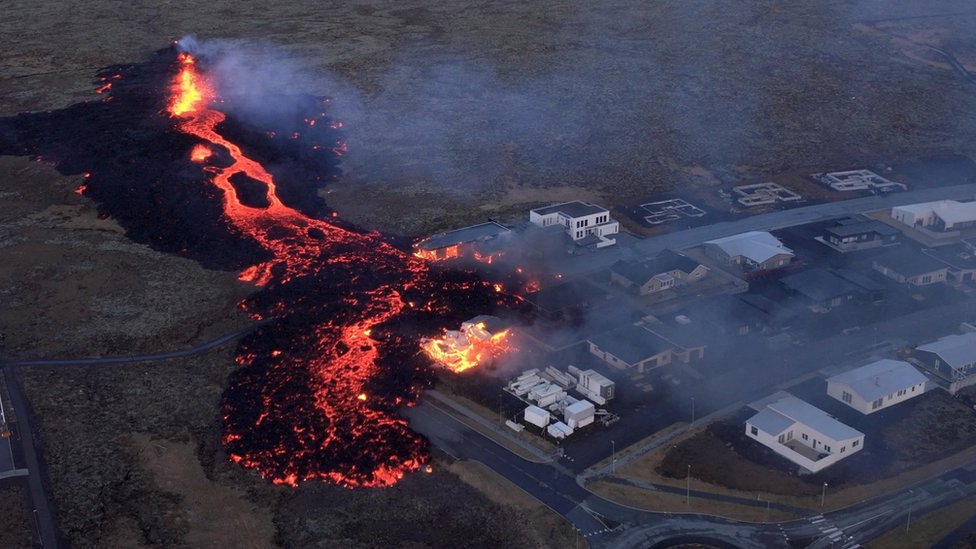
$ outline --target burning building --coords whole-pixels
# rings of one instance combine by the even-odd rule
[[[462,323],[459,330],[447,330],[439,337],[422,339],[421,347],[428,357],[439,365],[455,373],[460,373],[476,367],[491,365],[495,359],[512,349],[510,340],[511,330],[504,327],[502,321],[495,316],[481,315]]]
[[[463,257],[475,257],[492,258],[502,253],[502,245],[511,232],[508,228],[494,222],[488,222],[480,224],[433,235],[414,244],[414,253],[419,257],[431,260],[442,260]]]

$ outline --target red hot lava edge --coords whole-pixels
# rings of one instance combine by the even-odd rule
[[[231,460],[256,471],[276,483],[293,485],[318,478],[347,487],[394,485],[406,472],[418,469],[427,463],[426,442],[411,430],[396,410],[417,401],[426,365],[416,359],[416,341],[388,332],[380,342],[371,333],[414,307],[431,312],[444,307],[425,299],[420,307],[403,295],[432,281],[427,263],[382,240],[378,234],[355,231],[306,215],[284,204],[277,194],[274,176],[218,131],[227,116],[215,107],[218,99],[193,56],[182,52],[178,57],[180,67],[172,85],[168,110],[179,130],[201,140],[188,154],[190,161],[203,163],[210,182],[222,192],[224,217],[233,230],[257,242],[271,258],[242,270],[240,279],[269,288],[243,303],[254,318],[287,317],[301,309],[300,317],[264,328],[241,344],[236,361],[243,367],[233,375],[221,406],[225,429],[222,441]],[[232,180],[242,176],[259,183],[263,196],[255,203],[242,201]],[[398,383],[377,383],[378,378],[390,378],[388,368],[406,368],[392,376]],[[215,153],[226,160],[221,164],[207,164]],[[467,285],[491,293],[489,283]],[[332,150],[341,155],[343,143],[335,143]],[[277,300],[284,292],[298,300]],[[294,321],[309,323],[295,330]],[[290,285],[299,291],[281,292]]]
[[[319,480],[347,487],[388,486],[429,463],[426,439],[411,431],[399,410],[416,403],[423,388],[433,380],[430,362],[420,351],[419,341],[472,316],[515,306],[515,298],[498,292],[473,273],[444,269],[409,254],[409,244],[354,228],[326,208],[315,191],[337,173],[338,158],[345,151],[338,122],[326,117],[327,102],[305,95],[289,95],[290,102],[268,98],[270,103],[297,105],[296,111],[269,121],[236,116],[232,99],[218,97],[207,78],[206,61],[168,48],[143,63],[114,66],[99,73],[98,99],[55,110],[0,118],[0,154],[28,155],[55,166],[63,174],[81,176],[76,192],[98,202],[99,214],[117,219],[129,237],[161,251],[191,258],[210,268],[239,270],[241,279],[257,287],[240,305],[252,318],[266,322],[241,341],[235,355],[240,367],[231,374],[219,405],[223,424],[222,443],[230,459],[276,483],[294,486],[304,481]]]

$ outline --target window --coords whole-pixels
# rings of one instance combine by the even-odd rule
[[[883,406],[883,398],[880,398],[872,402],[872,409],[877,409]]]
[[[860,441],[856,440],[852,443],[852,447],[856,447],[858,446]]]
[[[906,390],[904,389],[897,391],[897,396],[902,396],[906,394]]]
[[[846,446],[842,446],[840,449],[840,453],[844,453],[846,450]]]
[[[848,392],[843,390],[842,397],[843,402],[850,404],[852,403],[852,395]]]
[[[915,392],[916,388],[916,386],[912,386],[911,389],[912,392]]]
[[[784,434],[780,434],[782,435],[779,435],[778,440],[780,443],[784,443],[786,439]]]
[[[825,445],[824,448],[826,452],[830,452],[831,450],[830,446],[829,445]]]
[[[803,440],[808,440],[809,438],[808,434],[804,433],[801,435]]]
[[[931,283],[932,279],[932,275],[926,275],[921,278],[921,282],[922,284],[926,284]]]
[[[757,436],[758,434],[758,429],[754,426],[750,426],[750,432],[753,436]]]

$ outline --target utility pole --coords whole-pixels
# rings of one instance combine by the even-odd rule
[[[821,505],[822,509],[824,507],[825,499],[825,495],[828,484],[829,483],[825,482],[823,484],[822,492]]]

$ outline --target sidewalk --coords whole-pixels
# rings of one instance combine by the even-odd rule
[[[549,454],[530,444],[513,436],[501,426],[484,418],[480,415],[436,390],[432,389],[425,392],[425,396],[447,406],[478,424],[482,431],[488,431],[523,449],[537,459],[533,460],[539,463],[552,463],[556,461],[556,456]]]

